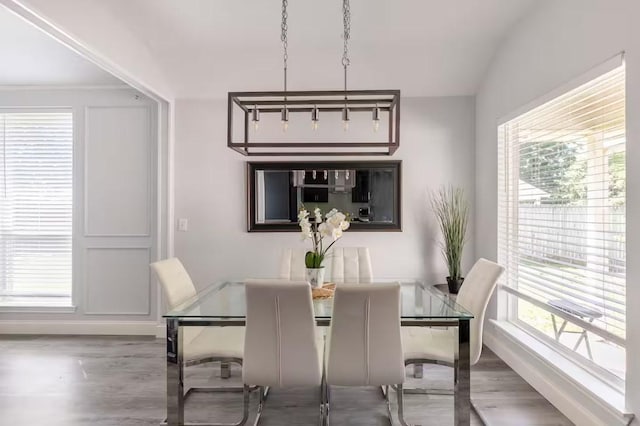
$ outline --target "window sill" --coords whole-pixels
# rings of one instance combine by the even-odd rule
[[[621,419],[630,420],[634,415],[625,408],[625,395],[620,389],[613,387],[596,375],[585,369],[552,348],[517,326],[507,321],[490,320],[496,333],[509,339],[536,359],[543,362],[553,373],[568,382],[583,393],[588,395],[592,399],[597,401],[604,407]]]
[[[5,313],[75,313],[76,309],[70,297],[20,297],[4,296],[0,298],[0,312]]]

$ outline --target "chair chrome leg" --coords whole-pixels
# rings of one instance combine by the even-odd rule
[[[231,371],[230,364],[227,362],[221,362],[220,367],[220,377],[223,379],[227,379],[231,377]]]
[[[319,388],[320,392],[319,391],[320,395],[319,413],[318,424],[320,426],[324,426],[324,386],[322,381],[321,384]]]
[[[184,394],[184,401],[186,402],[191,395],[195,393],[241,393],[244,391],[244,387],[240,386],[226,386],[224,387],[190,387]],[[257,389],[254,387],[250,387],[250,392],[251,392]]]
[[[265,386],[263,389],[264,391],[262,395],[263,401],[263,403],[267,403],[265,402],[267,401],[270,389],[270,386]]]
[[[455,392],[451,389],[443,389],[421,388],[404,388],[404,394],[407,395],[417,394],[424,395],[442,395],[453,396]]]
[[[326,423],[327,408],[326,397],[326,387],[327,387],[323,370],[321,381],[320,388],[319,386],[320,391],[320,395],[319,418],[318,423],[320,426],[324,426]]]
[[[324,424],[325,426],[329,426],[330,422],[330,401],[331,397],[330,392],[330,386],[325,383],[325,390],[324,388],[325,394],[324,415]]]
[[[397,392],[398,410],[398,417],[400,422],[402,426],[409,426],[404,417],[404,406],[403,389],[403,385],[399,383],[396,387]]]
[[[243,416],[241,420],[237,425],[239,426],[243,426],[246,422],[248,420],[249,410],[250,397],[250,393],[252,389],[248,386],[246,384],[243,388]]]
[[[413,377],[418,379],[423,378],[423,364],[421,363],[415,363],[413,369]]]
[[[228,424],[230,423],[188,423],[182,422],[178,424],[181,426],[244,426],[248,418],[249,413],[250,393],[253,389],[246,385],[243,388],[243,416],[241,420],[236,423]],[[167,418],[165,421],[161,423],[161,426],[172,425]]]
[[[476,415],[480,420],[482,425],[484,426],[489,424],[485,416],[479,411],[478,410],[472,398],[470,402],[470,407],[471,409]]]
[[[382,392],[386,402],[388,418],[390,426],[393,426],[391,407],[389,395],[389,387],[390,386],[386,385],[385,386],[381,386]]]
[[[326,379],[326,371],[324,361],[322,370],[320,390],[321,395],[320,412],[320,425],[324,426],[328,425],[328,395]],[[323,350],[322,359],[325,360],[326,358],[326,329],[323,332]]]
[[[383,398],[383,399],[387,400],[388,398],[388,386],[386,387],[383,385],[381,385],[380,388],[381,394]]]
[[[254,426],[258,426],[261,417],[268,392],[269,388],[260,386],[259,389],[259,401],[258,408],[256,416],[254,423]]]

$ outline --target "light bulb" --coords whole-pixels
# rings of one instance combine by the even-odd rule
[[[259,126],[260,114],[256,104],[254,107],[252,111],[252,121],[254,125],[254,130],[257,131]]]
[[[312,124],[312,128],[314,131],[318,129],[319,121],[319,110],[317,106],[314,106],[311,112],[312,112],[311,116]]]
[[[347,131],[349,128],[350,113],[349,109],[345,106],[342,110],[342,114],[343,128],[344,131]]]
[[[281,114],[282,132],[286,132],[288,128],[289,116],[289,111],[287,107],[286,106],[282,109]]]
[[[380,109],[377,104],[376,105],[372,111],[373,128],[374,132],[377,132],[379,128],[380,120]]]

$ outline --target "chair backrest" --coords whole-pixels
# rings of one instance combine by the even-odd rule
[[[327,346],[328,355],[326,369],[327,384],[347,386],[389,385],[403,383],[405,374],[400,324],[400,283],[370,285],[344,284],[336,286],[331,324]]]
[[[472,365],[478,362],[481,353],[482,347],[483,324],[486,310],[491,296],[496,286],[497,281],[504,270],[502,266],[481,257],[474,265],[467,275],[457,297],[456,302],[471,312],[474,316],[470,324],[470,361]]]
[[[157,276],[163,289],[170,309],[182,303],[196,294],[196,289],[188,273],[178,258],[169,258],[169,259],[158,261],[150,265]]]
[[[245,283],[246,299],[246,320],[243,368],[244,384],[275,387],[319,385],[321,381],[321,367],[316,342],[316,331],[310,284],[304,281],[262,280],[249,280]]]
[[[284,280],[292,280],[299,281],[306,280],[305,268],[305,255],[308,250],[296,248],[285,248],[282,253],[279,277]]]
[[[330,253],[331,260],[332,265],[331,270],[331,281],[338,283],[371,283],[373,279],[372,267],[368,248],[364,247],[345,248],[339,247],[334,247]]]

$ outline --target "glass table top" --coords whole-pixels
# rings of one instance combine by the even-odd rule
[[[227,281],[211,285],[190,299],[163,315],[166,318],[179,318],[183,320],[212,318],[221,319],[245,319],[246,315],[245,289],[243,282]],[[388,280],[384,283],[395,282],[401,282],[401,318],[406,320],[435,319],[445,320],[472,319],[474,315],[453,301],[449,297],[430,285],[414,280]],[[331,319],[334,298],[312,300],[316,319]],[[365,285],[377,285],[375,283]]]

